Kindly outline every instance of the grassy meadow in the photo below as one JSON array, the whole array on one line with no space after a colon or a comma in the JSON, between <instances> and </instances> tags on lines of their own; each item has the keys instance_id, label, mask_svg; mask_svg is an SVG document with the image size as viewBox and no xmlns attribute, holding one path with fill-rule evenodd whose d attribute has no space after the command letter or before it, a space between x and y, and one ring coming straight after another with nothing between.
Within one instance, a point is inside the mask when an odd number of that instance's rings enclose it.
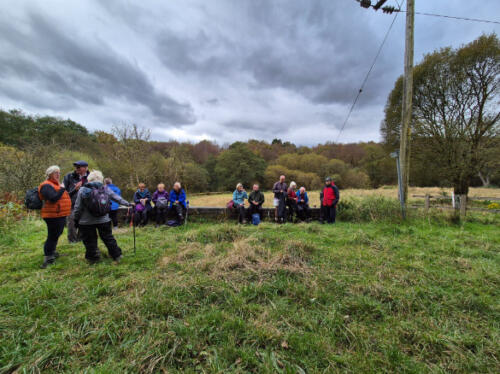
<instances>
[{"instance_id":1,"label":"grassy meadow","mask_svg":"<svg viewBox=\"0 0 500 374\"><path fill-rule=\"evenodd\" d=\"M340 190L341 198L352 197L357 198L376 197L380 197L397 199L399 194L396 186L385 186L377 189L344 189ZM226 205L228 201L232 199L232 193L225 193L223 194L196 194L188 197L190 201L191 206L216 207L222 207ZM426 187L410 187L409 192L409 198L410 202L418 202L422 203L423 199L412 198L412 195L422 195L429 194L434 196L443 195L451 197L452 192L452 188ZM500 198L500 188L481 188L478 187L470 189L469 197L491 197ZM319 191L308 191L311 207L320 205L319 198ZM271 191L264 192L265 198L265 207L272 207L273 195ZM249 194L252 188L247 188Z\"/></svg>"},{"instance_id":2,"label":"grassy meadow","mask_svg":"<svg viewBox=\"0 0 500 374\"><path fill-rule=\"evenodd\" d=\"M185 227L156 229L151 226L137 230L137 254L133 254L131 229L119 228L116 237L124 252L123 263L115 266L109 258L94 266L85 264L83 245L68 243L64 236L59 246L60 257L56 265L46 270L39 270L46 225L40 220L22 220L1 231L0 243L0 373L66 372L109 373L128 372L167 373L327 373L338 372L359 373L382 372L407 373L498 373L500 369L500 221L491 214L488 223L476 218L457 226L445 221L419 218L404 224L385 222L350 223L340 222L333 226L316 224L238 226L233 223L190 223Z\"/></svg>"}]
</instances>

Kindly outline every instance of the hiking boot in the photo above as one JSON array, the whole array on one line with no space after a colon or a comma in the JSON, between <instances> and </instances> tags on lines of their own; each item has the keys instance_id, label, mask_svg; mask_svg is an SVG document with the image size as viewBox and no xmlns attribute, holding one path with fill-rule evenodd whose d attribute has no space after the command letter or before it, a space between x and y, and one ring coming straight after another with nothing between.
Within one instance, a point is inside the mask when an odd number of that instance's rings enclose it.
<instances>
[{"instance_id":1,"label":"hiking boot","mask_svg":"<svg viewBox=\"0 0 500 374\"><path fill-rule=\"evenodd\" d=\"M55 260L56 259L52 256L44 256L44 261L40 267L41 269L45 269L49 266L54 264Z\"/></svg>"},{"instance_id":2,"label":"hiking boot","mask_svg":"<svg viewBox=\"0 0 500 374\"><path fill-rule=\"evenodd\" d=\"M123 257L122 255L121 255L117 257L112 260L117 264L119 264L121 261Z\"/></svg>"}]
</instances>

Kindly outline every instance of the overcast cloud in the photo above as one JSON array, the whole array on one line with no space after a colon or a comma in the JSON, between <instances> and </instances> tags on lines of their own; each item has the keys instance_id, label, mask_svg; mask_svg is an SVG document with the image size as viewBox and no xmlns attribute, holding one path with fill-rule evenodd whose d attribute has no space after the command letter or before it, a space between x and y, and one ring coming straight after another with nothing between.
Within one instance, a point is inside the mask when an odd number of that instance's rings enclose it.
<instances>
[{"instance_id":1,"label":"overcast cloud","mask_svg":"<svg viewBox=\"0 0 500 374\"><path fill-rule=\"evenodd\" d=\"M0 109L18 108L33 114L54 115L75 120L92 131L98 129L110 130L114 124L132 123L151 128L154 140L190 140L212 139L220 144L252 138L270 141L277 137L300 144L310 145L335 140L360 85L394 16L361 8L355 0L227 0L195 1L183 0L157 1L91 0L75 2L49 0L41 1L2 0L0 19ZM340 140L344 142L379 140L379 130L386 98L403 69L404 29L405 14L399 14L387 42ZM425 54L443 46L457 47L478 37L483 33L500 32L500 25L428 17L416 15L415 63ZM496 0L418 0L417 11L478 18L494 19L500 12L500 2ZM397 5L397 0L389 0L388 5Z\"/></svg>"}]
</instances>

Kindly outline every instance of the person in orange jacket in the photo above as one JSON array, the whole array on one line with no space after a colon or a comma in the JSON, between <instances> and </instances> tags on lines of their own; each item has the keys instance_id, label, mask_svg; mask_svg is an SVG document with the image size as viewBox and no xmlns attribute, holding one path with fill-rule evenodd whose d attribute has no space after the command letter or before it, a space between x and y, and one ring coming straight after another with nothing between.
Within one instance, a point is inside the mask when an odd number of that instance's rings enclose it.
<instances>
[{"instance_id":1,"label":"person in orange jacket","mask_svg":"<svg viewBox=\"0 0 500 374\"><path fill-rule=\"evenodd\" d=\"M41 211L41 215L47 226L47 238L44 245L44 261L41 266L42 270L48 266L53 264L59 255L56 249L59 237L63 233L66 221L66 217L70 215L71 211L71 199L63 184L59 183L60 175L60 168L54 164L46 170L46 180L39 185L38 189L39 197L44 203Z\"/></svg>"}]
</instances>

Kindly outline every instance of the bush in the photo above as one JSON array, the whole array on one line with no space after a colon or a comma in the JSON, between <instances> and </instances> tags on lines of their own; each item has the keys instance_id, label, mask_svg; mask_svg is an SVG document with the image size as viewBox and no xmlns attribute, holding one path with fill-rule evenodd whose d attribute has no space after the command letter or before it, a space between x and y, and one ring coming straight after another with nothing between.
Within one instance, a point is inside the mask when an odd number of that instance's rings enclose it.
<instances>
[{"instance_id":1,"label":"bush","mask_svg":"<svg viewBox=\"0 0 500 374\"><path fill-rule=\"evenodd\" d=\"M349 197L340 201L338 205L337 213L340 221L357 222L382 221L400 221L401 217L399 201L383 197L373 197L357 198Z\"/></svg>"}]
</instances>

